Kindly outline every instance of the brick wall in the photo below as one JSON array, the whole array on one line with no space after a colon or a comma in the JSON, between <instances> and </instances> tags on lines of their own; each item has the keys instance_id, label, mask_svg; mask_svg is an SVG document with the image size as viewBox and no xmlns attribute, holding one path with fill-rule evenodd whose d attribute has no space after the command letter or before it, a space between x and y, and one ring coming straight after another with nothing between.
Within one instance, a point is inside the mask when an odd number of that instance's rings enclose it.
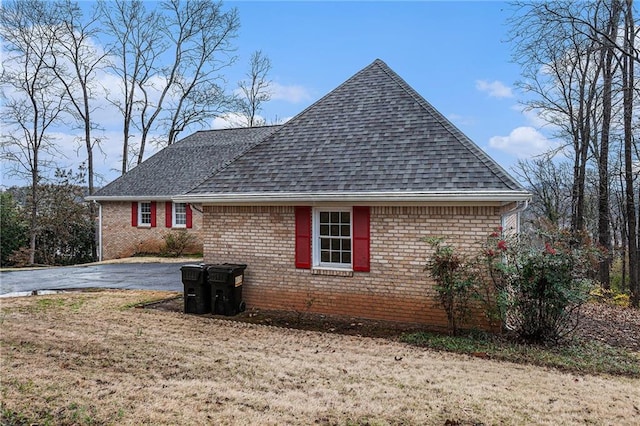
<instances>
[{"instance_id":1,"label":"brick wall","mask_svg":"<svg viewBox=\"0 0 640 426\"><path fill-rule=\"evenodd\" d=\"M447 243L466 251L472 250L493 230L501 225L501 209L497 207L371 207L370 226L370 272L341 272L295 269L294 236L294 206L259 207L204 206L204 262L209 263L246 263L243 297L249 308L254 307L347 315L368 318L430 324L434 326L446 326L446 314L434 302L434 284L424 269L431 247L422 238L428 236L445 236Z\"/></svg>"},{"instance_id":2,"label":"brick wall","mask_svg":"<svg viewBox=\"0 0 640 426\"><path fill-rule=\"evenodd\" d=\"M137 253L159 253L164 246L163 235L173 230L165 226L165 201L157 202L156 221L157 226L153 228L147 227L131 227L131 202L101 202L102 210L102 259L106 260L133 256ZM192 227L186 231L196 236L196 242L187 252L194 253L202 253L202 218L201 207L192 208Z\"/></svg>"}]
</instances>

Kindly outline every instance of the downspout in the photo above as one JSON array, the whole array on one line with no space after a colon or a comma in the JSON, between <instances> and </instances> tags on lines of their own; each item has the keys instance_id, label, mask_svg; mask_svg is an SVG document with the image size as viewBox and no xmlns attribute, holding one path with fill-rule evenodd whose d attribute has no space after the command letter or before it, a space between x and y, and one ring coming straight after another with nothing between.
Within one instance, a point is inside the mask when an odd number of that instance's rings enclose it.
<instances>
[{"instance_id":1,"label":"downspout","mask_svg":"<svg viewBox=\"0 0 640 426\"><path fill-rule=\"evenodd\" d=\"M517 214L516 232L519 233L520 231L520 213L527 209L529 204L530 200L516 202L516 206L512 209L502 214L501 223L503 230L506 224L505 221L506 217L513 214Z\"/></svg>"},{"instance_id":2,"label":"downspout","mask_svg":"<svg viewBox=\"0 0 640 426\"><path fill-rule=\"evenodd\" d=\"M97 246L98 261L102 261L102 209L102 205L94 200L93 202L98 205L98 226L97 230L98 234L97 238L98 248Z\"/></svg>"}]
</instances>

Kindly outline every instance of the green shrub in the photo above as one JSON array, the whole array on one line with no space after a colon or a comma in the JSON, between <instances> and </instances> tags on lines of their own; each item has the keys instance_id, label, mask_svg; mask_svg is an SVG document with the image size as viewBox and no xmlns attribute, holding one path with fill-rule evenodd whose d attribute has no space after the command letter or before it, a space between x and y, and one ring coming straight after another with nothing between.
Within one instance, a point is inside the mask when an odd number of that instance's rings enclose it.
<instances>
[{"instance_id":1,"label":"green shrub","mask_svg":"<svg viewBox=\"0 0 640 426\"><path fill-rule=\"evenodd\" d=\"M10 266L15 264L11 257L16 252L28 244L28 227L23 214L22 210L18 205L11 194L3 191L0 195L0 266Z\"/></svg>"},{"instance_id":2,"label":"green shrub","mask_svg":"<svg viewBox=\"0 0 640 426\"><path fill-rule=\"evenodd\" d=\"M163 239L165 244L164 252L169 256L178 257L182 255L190 246L194 244L195 240L194 236L186 230L178 230L169 232L163 235Z\"/></svg>"},{"instance_id":3,"label":"green shrub","mask_svg":"<svg viewBox=\"0 0 640 426\"><path fill-rule=\"evenodd\" d=\"M573 331L578 322L580 306L587 301L593 283L591 277L599 253L588 244L564 231L544 235L540 234L530 237L522 235L509 239L498 239L493 249L484 250L484 257L492 278L491 284L495 288L497 309L502 315L505 327L514 332L524 341L540 343L547 342L556 342Z\"/></svg>"},{"instance_id":4,"label":"green shrub","mask_svg":"<svg viewBox=\"0 0 640 426\"><path fill-rule=\"evenodd\" d=\"M426 267L432 277L436 282L435 290L437 291L439 304L443 307L446 312L449 330L454 334L458 333L460 325L469 317L469 302L472 296L474 284L473 275L468 273L466 264L460 256L454 253L452 246L442 245L443 239L439 238L429 238L425 240L434 248L434 252Z\"/></svg>"}]
</instances>

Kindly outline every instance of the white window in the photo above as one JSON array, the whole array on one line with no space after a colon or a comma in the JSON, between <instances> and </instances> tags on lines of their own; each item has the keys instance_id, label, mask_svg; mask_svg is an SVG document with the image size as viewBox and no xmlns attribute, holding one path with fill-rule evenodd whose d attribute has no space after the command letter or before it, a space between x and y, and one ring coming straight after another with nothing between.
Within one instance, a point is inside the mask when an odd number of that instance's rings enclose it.
<instances>
[{"instance_id":1,"label":"white window","mask_svg":"<svg viewBox=\"0 0 640 426\"><path fill-rule=\"evenodd\" d=\"M187 218L186 203L173 203L173 215L172 219L173 227L187 227Z\"/></svg>"},{"instance_id":2,"label":"white window","mask_svg":"<svg viewBox=\"0 0 640 426\"><path fill-rule=\"evenodd\" d=\"M138 226L151 226L151 202L139 202L138 209Z\"/></svg>"},{"instance_id":3,"label":"white window","mask_svg":"<svg viewBox=\"0 0 640 426\"><path fill-rule=\"evenodd\" d=\"M314 266L320 267L347 269L352 269L352 228L351 221L352 213L350 208L315 208L313 215L313 245L312 243Z\"/></svg>"}]
</instances>

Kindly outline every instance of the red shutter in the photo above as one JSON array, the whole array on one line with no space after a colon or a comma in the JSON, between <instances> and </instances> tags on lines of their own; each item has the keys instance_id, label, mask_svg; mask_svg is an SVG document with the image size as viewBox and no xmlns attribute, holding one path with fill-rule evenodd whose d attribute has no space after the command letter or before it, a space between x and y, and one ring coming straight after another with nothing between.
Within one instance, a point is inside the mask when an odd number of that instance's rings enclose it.
<instances>
[{"instance_id":1,"label":"red shutter","mask_svg":"<svg viewBox=\"0 0 640 426\"><path fill-rule=\"evenodd\" d=\"M295 264L296 268L307 269L311 269L311 207L295 207Z\"/></svg>"},{"instance_id":2,"label":"red shutter","mask_svg":"<svg viewBox=\"0 0 640 426\"><path fill-rule=\"evenodd\" d=\"M190 204L186 204L186 227L188 228L192 228L192 210L190 206Z\"/></svg>"},{"instance_id":3,"label":"red shutter","mask_svg":"<svg viewBox=\"0 0 640 426\"><path fill-rule=\"evenodd\" d=\"M138 203L136 202L132 202L131 205L131 226L136 227L138 226Z\"/></svg>"},{"instance_id":4,"label":"red shutter","mask_svg":"<svg viewBox=\"0 0 640 426\"><path fill-rule=\"evenodd\" d=\"M368 272L370 271L370 211L369 207L353 206L353 271Z\"/></svg>"},{"instance_id":5,"label":"red shutter","mask_svg":"<svg viewBox=\"0 0 640 426\"><path fill-rule=\"evenodd\" d=\"M171 201L167 201L166 203L165 201L165 227L167 228L171 228L172 226L172 207L173 203Z\"/></svg>"},{"instance_id":6,"label":"red shutter","mask_svg":"<svg viewBox=\"0 0 640 426\"><path fill-rule=\"evenodd\" d=\"M156 227L156 202L152 202L150 203L151 215L151 227Z\"/></svg>"}]
</instances>

